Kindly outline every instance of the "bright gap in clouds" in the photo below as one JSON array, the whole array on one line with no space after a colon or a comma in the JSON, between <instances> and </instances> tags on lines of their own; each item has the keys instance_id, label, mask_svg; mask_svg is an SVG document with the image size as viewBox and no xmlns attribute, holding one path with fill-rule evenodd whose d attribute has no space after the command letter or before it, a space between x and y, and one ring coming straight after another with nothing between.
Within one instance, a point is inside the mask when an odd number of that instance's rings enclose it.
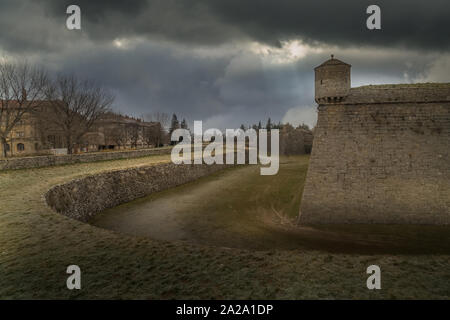
<instances>
[{"instance_id":1,"label":"bright gap in clouds","mask_svg":"<svg viewBox=\"0 0 450 320\"><path fill-rule=\"evenodd\" d=\"M270 63L279 64L286 64L291 63L303 58L307 55L313 53L322 53L324 49L317 47L312 47L304 43L300 40L291 40L287 41L280 41L281 47L278 48L269 46L258 42L254 42L250 44L250 51Z\"/></svg>"},{"instance_id":2,"label":"bright gap in clouds","mask_svg":"<svg viewBox=\"0 0 450 320\"><path fill-rule=\"evenodd\" d=\"M298 106L300 107L295 107L288 110L282 119L282 123L289 123L295 127L302 124L306 124L312 129L316 125L317 121L317 108L314 106Z\"/></svg>"}]
</instances>

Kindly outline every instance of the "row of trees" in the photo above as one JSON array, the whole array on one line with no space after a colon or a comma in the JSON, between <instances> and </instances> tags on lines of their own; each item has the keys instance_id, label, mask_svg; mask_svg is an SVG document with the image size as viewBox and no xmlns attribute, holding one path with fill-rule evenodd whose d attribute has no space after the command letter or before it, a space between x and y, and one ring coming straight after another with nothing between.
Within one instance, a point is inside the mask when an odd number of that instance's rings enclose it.
<instances>
[{"instance_id":1,"label":"row of trees","mask_svg":"<svg viewBox=\"0 0 450 320\"><path fill-rule=\"evenodd\" d=\"M261 129L266 129L269 131L273 129L279 129L279 150L280 154L286 155L307 154L311 152L313 139L313 130L310 129L308 125L304 124L300 124L299 126L295 127L288 123L284 123L278 122L278 124L273 124L270 117L267 122L265 127L262 127L261 121L257 124L246 126L242 124L240 128L241 130L253 129L258 132Z\"/></svg>"},{"instance_id":2,"label":"row of trees","mask_svg":"<svg viewBox=\"0 0 450 320\"><path fill-rule=\"evenodd\" d=\"M73 75L62 75L50 76L44 68L30 66L27 62L11 63L3 60L0 64L0 142L3 146L3 156L7 157L7 140L14 128L28 115L34 115L38 123L39 133L42 137L46 137L49 132L56 131L62 133L65 145L70 154L77 145L83 145L86 134L91 131L101 118L111 113L111 106L114 100L113 94L102 86L92 81L80 79ZM107 139L120 147L129 145L136 148L139 140L148 145L160 146L169 142L168 131L172 132L176 127L188 128L184 118L180 125L174 113L171 123L169 114L161 112L143 114L139 120L146 122L153 122L153 125L149 125L130 122L116 127L105 128L104 133Z\"/></svg>"},{"instance_id":3,"label":"row of trees","mask_svg":"<svg viewBox=\"0 0 450 320\"><path fill-rule=\"evenodd\" d=\"M75 144L79 143L84 134L88 132L99 118L109 111L114 98L110 92L101 86L91 81L80 80L73 75L59 75L51 78L44 69L37 67L32 67L26 63L11 63L4 61L0 63L0 141L3 145L4 156L6 157L7 139L14 127L28 114L40 112L44 106L52 109L46 114L48 118L41 120L58 128L63 133L69 154L73 149Z\"/></svg>"},{"instance_id":4,"label":"row of trees","mask_svg":"<svg viewBox=\"0 0 450 320\"><path fill-rule=\"evenodd\" d=\"M177 143L170 141L170 137L175 129L189 129L185 118L184 117L180 123L177 116L174 112L171 119L167 113L159 112L152 113L146 114L141 118L145 121L152 122L156 122L160 124L159 132L157 136L160 142L168 143L173 144Z\"/></svg>"},{"instance_id":5,"label":"row of trees","mask_svg":"<svg viewBox=\"0 0 450 320\"><path fill-rule=\"evenodd\" d=\"M180 123L175 113L172 116L171 122L169 130L169 138L172 134L174 130L175 131L177 129L185 129L189 130L186 120L183 118L184 119ZM170 141L170 144L173 145L177 143L176 141Z\"/></svg>"},{"instance_id":6,"label":"row of trees","mask_svg":"<svg viewBox=\"0 0 450 320\"><path fill-rule=\"evenodd\" d=\"M285 126L289 126L293 127L288 123L283 124L285 123L278 122L278 124L276 124L272 123L271 118L268 118L268 120L264 128L262 125L260 120L258 124L255 124L246 126L243 124L241 124L240 129L244 130L251 129L257 130L262 129L266 129L270 131L272 129L277 129L282 130ZM300 124L297 128L308 130L310 130L309 126L306 124Z\"/></svg>"},{"instance_id":7,"label":"row of trees","mask_svg":"<svg viewBox=\"0 0 450 320\"><path fill-rule=\"evenodd\" d=\"M145 125L141 125L138 123L128 123L122 124L115 125L111 127L107 127L104 129L105 141L112 143L120 148L123 147L129 146L132 148L137 148L140 141L148 147L153 146L157 147L162 145L163 141L162 134L160 129L160 125L153 125L149 126Z\"/></svg>"},{"instance_id":8,"label":"row of trees","mask_svg":"<svg viewBox=\"0 0 450 320\"><path fill-rule=\"evenodd\" d=\"M152 122L159 123L159 126L152 128L148 128L144 130L144 139L147 144L148 145L153 143L156 146L161 146L169 142L169 138L167 132L168 127L170 118L168 114L163 112L156 112L152 113L143 114L142 119L147 122Z\"/></svg>"}]
</instances>

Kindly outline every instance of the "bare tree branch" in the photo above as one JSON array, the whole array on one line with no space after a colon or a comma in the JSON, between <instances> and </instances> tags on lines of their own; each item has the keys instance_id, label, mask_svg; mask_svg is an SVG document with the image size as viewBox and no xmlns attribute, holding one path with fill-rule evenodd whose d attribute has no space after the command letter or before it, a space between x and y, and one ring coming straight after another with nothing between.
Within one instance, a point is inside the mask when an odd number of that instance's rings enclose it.
<instances>
[{"instance_id":1,"label":"bare tree branch","mask_svg":"<svg viewBox=\"0 0 450 320\"><path fill-rule=\"evenodd\" d=\"M47 98L52 106L53 111L53 115L49 120L54 122L65 134L66 144L68 149L68 153L72 153L73 148L80 143L82 138L102 116L109 112L111 105L115 97L102 87L91 81L81 81L73 75L59 75L52 81L47 90Z\"/></svg>"},{"instance_id":2,"label":"bare tree branch","mask_svg":"<svg viewBox=\"0 0 450 320\"><path fill-rule=\"evenodd\" d=\"M14 63L0 62L0 139L3 146L3 156L7 157L7 149L6 145L8 136L16 125L22 120L23 116L39 109L44 102L45 94L48 81L48 77L46 71L38 67L31 67L25 62Z\"/></svg>"}]
</instances>

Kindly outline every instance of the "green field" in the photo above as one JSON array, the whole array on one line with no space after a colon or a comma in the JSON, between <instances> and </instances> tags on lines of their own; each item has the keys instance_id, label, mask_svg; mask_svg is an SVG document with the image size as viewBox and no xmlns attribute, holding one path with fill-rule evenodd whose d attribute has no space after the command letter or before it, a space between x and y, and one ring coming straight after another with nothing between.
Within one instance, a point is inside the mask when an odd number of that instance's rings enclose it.
<instances>
[{"instance_id":1,"label":"green field","mask_svg":"<svg viewBox=\"0 0 450 320\"><path fill-rule=\"evenodd\" d=\"M169 155L5 172L0 173L0 298L57 298L100 299L111 298L156 299L160 298L245 299L365 298L450 298L450 270L449 229L445 227L403 226L324 226L313 228L297 227L295 222L308 161L307 157L282 158L278 176L260 176L256 167L241 167L226 170L195 182L112 209L132 214L139 206L147 203L152 208L156 204L174 216L176 226L185 234L179 239L175 236L175 241L153 240L146 234L134 235L125 228L126 235L75 221L55 213L46 207L42 194L53 185L102 171L169 161ZM372 264L380 265L382 273L382 290L371 291L366 288L366 267ZM66 267L71 264L78 264L82 271L82 289L74 291L66 289ZM177 205L173 200L184 196L192 202L181 199L183 205ZM166 208L172 198L173 208Z\"/></svg>"}]
</instances>

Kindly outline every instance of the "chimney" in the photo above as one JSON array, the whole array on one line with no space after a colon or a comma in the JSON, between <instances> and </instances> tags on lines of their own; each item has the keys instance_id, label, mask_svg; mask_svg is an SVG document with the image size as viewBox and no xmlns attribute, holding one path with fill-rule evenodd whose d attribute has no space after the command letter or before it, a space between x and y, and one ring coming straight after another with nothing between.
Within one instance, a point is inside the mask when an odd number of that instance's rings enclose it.
<instances>
[{"instance_id":1,"label":"chimney","mask_svg":"<svg viewBox=\"0 0 450 320\"><path fill-rule=\"evenodd\" d=\"M27 99L27 93L25 89L26 88L22 88L22 101L26 101Z\"/></svg>"}]
</instances>

